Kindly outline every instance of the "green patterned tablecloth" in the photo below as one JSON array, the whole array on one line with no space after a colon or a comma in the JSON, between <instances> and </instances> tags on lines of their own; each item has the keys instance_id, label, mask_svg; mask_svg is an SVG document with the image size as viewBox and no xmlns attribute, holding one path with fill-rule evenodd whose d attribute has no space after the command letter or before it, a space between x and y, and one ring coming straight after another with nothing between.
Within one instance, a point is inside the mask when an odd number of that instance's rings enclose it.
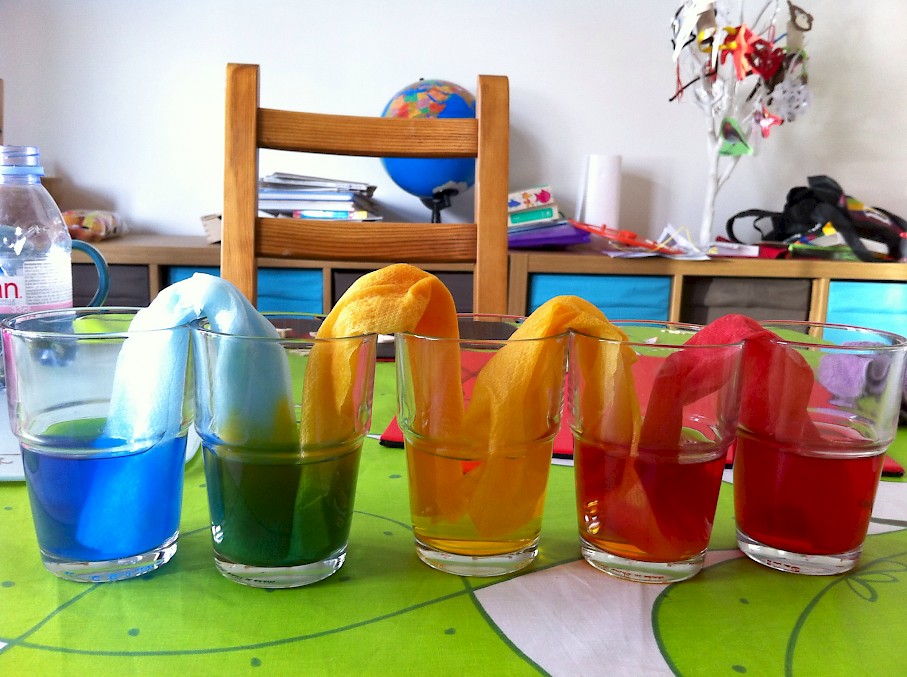
<instances>
[{"instance_id":1,"label":"green patterned tablecloth","mask_svg":"<svg viewBox=\"0 0 907 677\"><path fill-rule=\"evenodd\" d=\"M404 451L384 448L372 438L365 443L348 560L336 576L306 588L274 591L246 588L219 576L212 561L203 469L198 455L187 466L181 536L176 558L157 572L131 581L94 585L63 581L46 572L40 565L24 483L0 483L0 675L110 675L155 674L210 675L492 675L573 674L800 675L905 674L904 640L907 625L907 484L885 482L877 506L878 516L859 568L847 576L812 578L772 572L740 556L734 541L732 486L724 484L707 568L697 578L672 586L646 586L612 579L579 561L571 467L553 466L539 558L526 573L503 579L466 579L430 570L415 558L409 521ZM379 433L392 417L394 405L393 365L378 364L373 431ZM907 451L907 436L901 431L897 451Z\"/></svg>"}]
</instances>

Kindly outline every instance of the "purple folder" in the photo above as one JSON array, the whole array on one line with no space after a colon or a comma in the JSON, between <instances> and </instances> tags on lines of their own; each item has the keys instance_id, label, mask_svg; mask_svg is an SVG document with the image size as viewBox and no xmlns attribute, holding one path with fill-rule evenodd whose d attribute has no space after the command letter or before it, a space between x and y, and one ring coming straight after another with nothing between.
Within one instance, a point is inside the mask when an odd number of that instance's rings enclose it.
<instances>
[{"instance_id":1,"label":"purple folder","mask_svg":"<svg viewBox=\"0 0 907 677\"><path fill-rule=\"evenodd\" d=\"M538 248L550 246L564 246L587 243L591 237L588 232L574 227L568 223L562 222L545 227L508 234L508 246L513 249L526 248Z\"/></svg>"}]
</instances>

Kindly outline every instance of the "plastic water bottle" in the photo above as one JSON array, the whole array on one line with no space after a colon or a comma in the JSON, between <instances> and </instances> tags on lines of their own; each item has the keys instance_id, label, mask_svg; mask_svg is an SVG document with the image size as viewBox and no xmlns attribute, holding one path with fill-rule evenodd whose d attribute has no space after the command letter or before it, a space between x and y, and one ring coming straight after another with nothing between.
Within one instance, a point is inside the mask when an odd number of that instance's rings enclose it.
<instances>
[{"instance_id":1,"label":"plastic water bottle","mask_svg":"<svg viewBox=\"0 0 907 677\"><path fill-rule=\"evenodd\" d=\"M39 179L43 174L38 148L25 146L0 146L0 319L30 311L73 307L71 260L72 241L60 210ZM5 385L2 360L0 362L0 385Z\"/></svg>"}]
</instances>

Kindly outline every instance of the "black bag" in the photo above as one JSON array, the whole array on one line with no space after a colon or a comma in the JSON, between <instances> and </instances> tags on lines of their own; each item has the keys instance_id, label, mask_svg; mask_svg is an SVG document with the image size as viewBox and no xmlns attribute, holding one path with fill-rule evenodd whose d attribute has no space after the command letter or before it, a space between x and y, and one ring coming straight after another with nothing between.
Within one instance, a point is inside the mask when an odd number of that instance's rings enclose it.
<instances>
[{"instance_id":1,"label":"black bag","mask_svg":"<svg viewBox=\"0 0 907 677\"><path fill-rule=\"evenodd\" d=\"M808 177L808 187L795 187L788 192L783 212L752 209L743 211L730 218L726 225L727 237L734 242L742 242L734 233L735 220L754 217L753 226L761 235L761 240L782 242L795 240L811 231L820 231L826 223L830 223L841 236L859 259L865 261L898 260L905 245L903 233L907 233L907 220L883 209L871 207L845 194L837 182L826 176ZM888 257L883 259L866 248L861 238L879 241L887 247ZM764 219L770 219L771 227L759 226Z\"/></svg>"}]
</instances>

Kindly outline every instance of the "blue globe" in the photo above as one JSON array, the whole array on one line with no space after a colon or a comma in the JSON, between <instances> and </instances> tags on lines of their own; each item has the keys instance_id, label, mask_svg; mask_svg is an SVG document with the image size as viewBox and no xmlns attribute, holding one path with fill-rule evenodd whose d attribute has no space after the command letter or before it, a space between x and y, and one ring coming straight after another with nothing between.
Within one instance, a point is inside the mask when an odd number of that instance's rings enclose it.
<instances>
[{"instance_id":1,"label":"blue globe","mask_svg":"<svg viewBox=\"0 0 907 677\"><path fill-rule=\"evenodd\" d=\"M471 158L445 159L417 158L383 158L382 163L392 180L403 190L419 198L427 205L441 196L462 193L475 183L475 160ZM394 95L384 109L382 116L411 119L416 118L476 118L475 97L463 87L445 80L423 80L407 85Z\"/></svg>"}]
</instances>

